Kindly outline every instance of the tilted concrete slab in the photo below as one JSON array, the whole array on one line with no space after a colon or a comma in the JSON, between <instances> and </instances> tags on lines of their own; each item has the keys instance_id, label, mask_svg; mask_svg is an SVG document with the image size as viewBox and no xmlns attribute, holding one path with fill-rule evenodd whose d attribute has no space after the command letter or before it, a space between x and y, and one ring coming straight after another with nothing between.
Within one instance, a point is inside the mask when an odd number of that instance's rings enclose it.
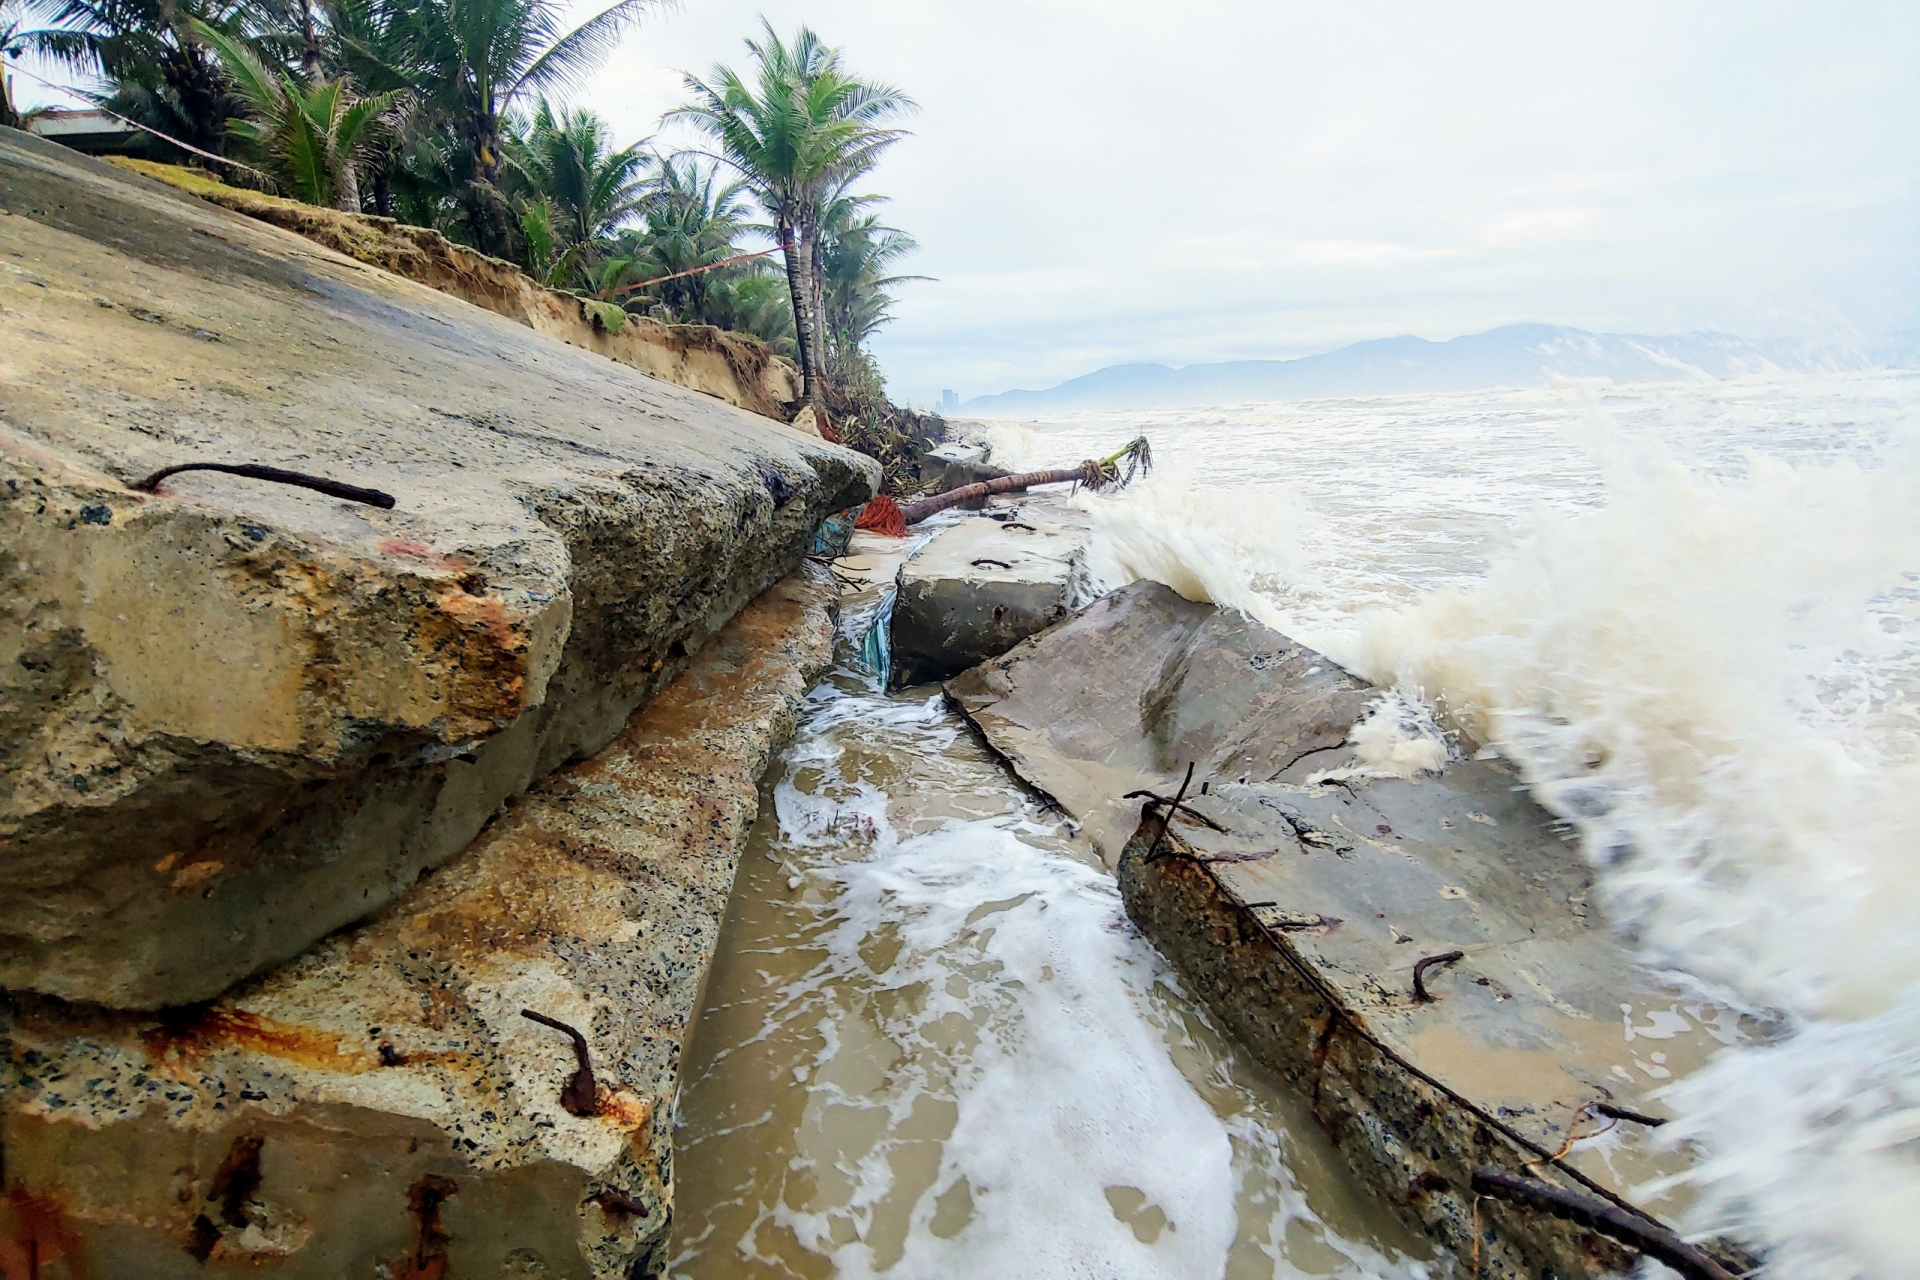
<instances>
[{"instance_id":1,"label":"tilted concrete slab","mask_svg":"<svg viewBox=\"0 0 1920 1280\"><path fill-rule=\"evenodd\" d=\"M923 474L929 474L932 467L940 468L931 492L942 493L1007 475L1008 471L987 461L988 451L984 445L959 441L948 441L928 451L922 463ZM961 504L962 509L979 510L988 506L989 499L979 498Z\"/></svg>"},{"instance_id":2,"label":"tilted concrete slab","mask_svg":"<svg viewBox=\"0 0 1920 1280\"><path fill-rule=\"evenodd\" d=\"M207 1007L160 1019L26 999L0 1027L0 1132L8 1194L0 1200L0 1270L51 1280L163 1280L259 1269L286 1280L513 1276L610 1280L656 1275L664 1263L672 1201L671 1131L679 1068L767 764L796 723L807 688L831 660L835 583L811 565L750 604L599 755L567 767L519 801L468 850L371 920ZM570 1115L560 1096L576 1065L566 1035L521 1017L524 1007L564 1021L584 1033L600 1088L594 1115Z\"/></svg>"},{"instance_id":3,"label":"tilted concrete slab","mask_svg":"<svg viewBox=\"0 0 1920 1280\"><path fill-rule=\"evenodd\" d=\"M1317 653L1212 605L1189 602L1160 584L1138 583L1088 605L1054 629L947 682L946 693L1022 776L1073 815L1112 865L1137 822L1138 803L1120 798L1128 791L1175 781L1190 761L1196 764L1196 779L1270 780L1332 767L1348 758L1344 746L1349 728L1368 703L1370 693Z\"/></svg>"},{"instance_id":4,"label":"tilted concrete slab","mask_svg":"<svg viewBox=\"0 0 1920 1280\"><path fill-rule=\"evenodd\" d=\"M1087 592L1086 517L1057 502L1030 500L1015 504L996 505L987 515L963 518L934 534L901 568L891 631L894 683L900 686L944 679L1006 651L1025 638L1065 618Z\"/></svg>"},{"instance_id":5,"label":"tilted concrete slab","mask_svg":"<svg viewBox=\"0 0 1920 1280\"><path fill-rule=\"evenodd\" d=\"M765 416L788 422L802 391L796 367L756 339L705 325L669 325L538 284L514 265L451 242L432 229L400 224L391 219L316 207L293 200L227 186L202 171L125 157L110 157L107 162L160 181L225 208L274 225L365 263L452 295L563 341ZM799 428L817 436L817 427L807 424Z\"/></svg>"},{"instance_id":6,"label":"tilted concrete slab","mask_svg":"<svg viewBox=\"0 0 1920 1280\"><path fill-rule=\"evenodd\" d=\"M744 603L797 566L823 516L864 500L879 477L871 460L557 341L483 310L65 149L0 129L0 834L0 986L127 1008L201 1001L390 901L466 844L504 800L570 759L595 751ZM187 472L149 496L128 486L159 467L186 462L264 463L389 491L392 511L255 479Z\"/></svg>"},{"instance_id":7,"label":"tilted concrete slab","mask_svg":"<svg viewBox=\"0 0 1920 1280\"><path fill-rule=\"evenodd\" d=\"M1476 1164L1526 1171L1659 1217L1678 1205L1644 1199L1643 1184L1684 1167L1687 1153L1656 1151L1644 1126L1595 1114L1594 1103L1658 1117L1651 1091L1695 1069L1742 1030L1737 1023L1635 963L1587 900L1592 876L1581 856L1500 760L1461 761L1422 779L1352 777L1347 731L1378 694L1325 658L1248 619L1142 582L1108 597L1000 659L949 683L949 695L1022 776L1077 815L1112 813L1113 797L1141 787L1171 793L1189 761L1197 763L1187 803L1215 827L1181 814L1154 850L1160 822L1108 816L1107 825L1136 824L1118 868L1128 912L1259 1059L1301 1088L1357 1173L1404 1216L1465 1257L1479 1223L1485 1277L1596 1277L1631 1265L1631 1252L1587 1230L1490 1201L1476 1209L1469 1187ZM1416 963L1455 951L1458 961L1429 966L1426 1002L1413 991Z\"/></svg>"}]
</instances>

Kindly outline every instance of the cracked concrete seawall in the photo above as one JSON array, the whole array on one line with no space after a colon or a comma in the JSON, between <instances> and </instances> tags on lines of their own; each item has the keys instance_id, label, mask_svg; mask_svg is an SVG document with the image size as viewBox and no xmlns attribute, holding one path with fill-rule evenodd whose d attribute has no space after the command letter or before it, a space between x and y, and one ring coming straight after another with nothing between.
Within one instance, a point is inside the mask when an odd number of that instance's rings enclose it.
<instances>
[{"instance_id":1,"label":"cracked concrete seawall","mask_svg":"<svg viewBox=\"0 0 1920 1280\"><path fill-rule=\"evenodd\" d=\"M473 303L552 337L780 421L792 420L802 392L798 369L757 339L705 325L670 325L639 316L609 315L618 308L589 304L574 295L540 285L514 265L451 242L433 229L405 225L390 219L332 210L229 186L202 171L115 156L109 162L160 181L234 211L290 231L347 256Z\"/></svg>"},{"instance_id":2,"label":"cracked concrete seawall","mask_svg":"<svg viewBox=\"0 0 1920 1280\"><path fill-rule=\"evenodd\" d=\"M466 845L502 802L554 768L600 748L740 606L798 565L821 518L866 499L879 477L871 460L561 343L480 309L51 144L0 129L0 817L0 986L120 1007L151 1008L204 1000L379 908ZM198 461L270 464L391 492L391 511L251 478L187 472L149 496L128 486L161 466Z\"/></svg>"},{"instance_id":3,"label":"cracked concrete seawall","mask_svg":"<svg viewBox=\"0 0 1920 1280\"><path fill-rule=\"evenodd\" d=\"M26 999L0 1025L12 1051L0 1065L0 1131L8 1193L0 1202L0 1273L44 1280L165 1280L260 1268L286 1280L487 1277L616 1280L660 1273L672 1214L672 1121L681 1061L767 766L796 723L808 688L830 662L838 588L828 571L808 564L749 604L602 752L541 782L465 852L372 919L206 1007L157 1018ZM582 1032L598 1089L569 1111L562 1090L578 1069L567 1035L521 1016L523 1008L563 1021Z\"/></svg>"}]
</instances>

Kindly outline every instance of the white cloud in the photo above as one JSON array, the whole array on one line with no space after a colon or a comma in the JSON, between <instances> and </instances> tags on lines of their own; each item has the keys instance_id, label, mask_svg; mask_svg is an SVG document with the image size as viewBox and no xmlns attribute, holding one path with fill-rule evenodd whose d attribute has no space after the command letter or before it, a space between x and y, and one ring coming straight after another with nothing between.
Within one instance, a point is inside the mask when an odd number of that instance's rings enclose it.
<instances>
[{"instance_id":1,"label":"white cloud","mask_svg":"<svg viewBox=\"0 0 1920 1280\"><path fill-rule=\"evenodd\" d=\"M763 11L782 32L804 20L845 49L851 65L913 93L924 109L871 185L894 197L887 214L925 246L911 269L939 280L910 286L877 347L897 391L924 404L949 385L965 395L1055 382L1124 359L1174 363L1298 354L1401 331L1439 338L1520 319L1639 331L1847 323L1870 333L1920 324L1920 79L1910 72L1920 19L1913 0L1863 0L1835 7L1787 0L1631 0L1605 5L1544 5L1523 0L1440 6L1421 0L1182 0L690 0L645 20L580 96L637 139L682 98L680 71L740 60Z\"/></svg>"}]
</instances>

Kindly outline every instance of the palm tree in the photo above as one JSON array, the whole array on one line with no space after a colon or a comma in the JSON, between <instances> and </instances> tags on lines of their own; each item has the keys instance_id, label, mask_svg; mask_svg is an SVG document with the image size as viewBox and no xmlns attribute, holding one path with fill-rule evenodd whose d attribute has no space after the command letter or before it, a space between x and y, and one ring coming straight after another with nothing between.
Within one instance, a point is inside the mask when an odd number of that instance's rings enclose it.
<instances>
[{"instance_id":1,"label":"palm tree","mask_svg":"<svg viewBox=\"0 0 1920 1280\"><path fill-rule=\"evenodd\" d=\"M543 97L525 130L510 126L501 134L506 185L528 203L521 222L528 231L530 250L536 237L548 240L544 253L553 268L564 258L575 264L592 255L595 246L613 236L638 210L648 183L644 174L650 160L637 143L619 150L612 146L610 129L598 115L583 109L557 113ZM561 284L569 272L562 269L550 283Z\"/></svg>"},{"instance_id":2,"label":"palm tree","mask_svg":"<svg viewBox=\"0 0 1920 1280\"><path fill-rule=\"evenodd\" d=\"M693 100L669 116L690 120L708 134L718 148L717 158L737 171L772 221L785 262L806 402L817 403L822 353L813 280L814 251L821 215L831 194L874 166L881 152L904 134L887 123L913 107L911 100L890 86L860 79L842 69L840 51L824 44L813 31L802 26L789 45L763 19L764 39L746 41L756 68L752 84L729 67L716 66L705 81L690 75L685 84Z\"/></svg>"},{"instance_id":3,"label":"palm tree","mask_svg":"<svg viewBox=\"0 0 1920 1280\"><path fill-rule=\"evenodd\" d=\"M891 319L890 309L895 299L887 290L902 283L930 279L923 276L891 273L895 263L918 249L917 241L908 234L881 224L875 214L858 212L860 206L879 202L870 196L836 208L820 237L821 310L828 362L837 372L849 368L870 336Z\"/></svg>"},{"instance_id":4,"label":"palm tree","mask_svg":"<svg viewBox=\"0 0 1920 1280\"><path fill-rule=\"evenodd\" d=\"M218 56L236 92L251 106L253 117L229 121L228 132L248 144L271 174L293 196L308 203L358 211L361 205L357 168L374 136L389 124L402 97L397 90L356 99L341 78L302 83L284 69L269 69L250 46L199 21L192 22L193 33Z\"/></svg>"},{"instance_id":5,"label":"palm tree","mask_svg":"<svg viewBox=\"0 0 1920 1280\"><path fill-rule=\"evenodd\" d=\"M4 57L17 57L23 51L19 41L21 23L16 4L11 0L0 0L0 127L20 128L23 120L12 104L10 83L5 71Z\"/></svg>"},{"instance_id":6,"label":"palm tree","mask_svg":"<svg viewBox=\"0 0 1920 1280\"><path fill-rule=\"evenodd\" d=\"M427 116L447 129L458 152L457 177L465 184L460 196L468 229L479 248L499 255L511 250L513 216L498 189L504 120L521 96L566 87L600 62L626 28L661 0L619 0L570 30L565 23L567 8L560 0L395 0L405 8L403 48L398 56Z\"/></svg>"},{"instance_id":7,"label":"palm tree","mask_svg":"<svg viewBox=\"0 0 1920 1280\"><path fill-rule=\"evenodd\" d=\"M765 258L758 258L740 269L733 269L709 287L703 299L699 321L755 337L789 358L797 358L797 347L786 283Z\"/></svg>"},{"instance_id":8,"label":"palm tree","mask_svg":"<svg viewBox=\"0 0 1920 1280\"><path fill-rule=\"evenodd\" d=\"M655 159L654 176L639 205L647 227L629 279L677 276L650 288L651 300L674 318L693 323L720 323L709 314L709 297L747 269L692 272L740 255L737 239L746 230L741 183L722 184L716 171L692 161L662 156Z\"/></svg>"}]
</instances>

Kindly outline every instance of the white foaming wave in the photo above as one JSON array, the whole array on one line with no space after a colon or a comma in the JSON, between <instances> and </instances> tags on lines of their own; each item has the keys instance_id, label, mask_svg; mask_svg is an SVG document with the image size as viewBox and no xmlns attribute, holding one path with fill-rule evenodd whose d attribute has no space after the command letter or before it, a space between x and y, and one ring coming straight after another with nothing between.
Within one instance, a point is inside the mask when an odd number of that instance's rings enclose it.
<instances>
[{"instance_id":1,"label":"white foaming wave","mask_svg":"<svg viewBox=\"0 0 1920 1280\"><path fill-rule=\"evenodd\" d=\"M1303 551L1316 522L1302 501L1275 481L1254 482L1231 466L1203 469L1190 454L1169 452L1164 446L1152 469L1122 490L1100 493L1079 489L1068 501L1089 517L1088 569L1092 586L1103 593L1142 580L1162 583L1189 600L1232 608L1305 642L1335 647L1351 623L1342 611L1301 607L1304 596L1322 595L1313 560ZM1064 438L1024 422L1004 421L972 427L969 437L988 444L995 464L1013 470L1062 465ZM1110 436L1116 449L1139 423L1117 420L1098 422L1102 449Z\"/></svg>"},{"instance_id":2,"label":"white foaming wave","mask_svg":"<svg viewBox=\"0 0 1920 1280\"><path fill-rule=\"evenodd\" d=\"M1541 514L1537 533L1475 588L1443 591L1401 614L1376 620L1343 660L1374 681L1431 691L1457 726L1518 762L1538 798L1578 826L1614 920L1629 929L1650 959L1788 1016L1792 1034L1773 1046L1730 1048L1670 1093L1679 1121L1665 1133L1709 1152L1687 1178L1701 1189L1694 1225L1733 1232L1770 1252L1773 1274L1827 1280L1909 1275L1920 1250L1920 985L1919 773L1911 689L1900 687L1920 651L1912 605L1920 575L1920 451L1910 430L1870 468L1851 461L1796 466L1755 456L1739 481L1699 476L1656 450L1609 450L1607 506L1584 514Z\"/></svg>"},{"instance_id":3,"label":"white foaming wave","mask_svg":"<svg viewBox=\"0 0 1920 1280\"><path fill-rule=\"evenodd\" d=\"M989 448L989 458L992 464L1008 471L1036 469L1063 464L1046 456L1043 437L1031 424L1012 420L970 424L965 430L965 438L984 444Z\"/></svg>"},{"instance_id":4,"label":"white foaming wave","mask_svg":"<svg viewBox=\"0 0 1920 1280\"><path fill-rule=\"evenodd\" d=\"M1378 695L1349 731L1347 743L1355 748L1354 764L1309 775L1309 785L1352 778L1389 778L1408 779L1442 771L1454 753L1430 706L1418 696L1407 696L1394 688Z\"/></svg>"},{"instance_id":5,"label":"white foaming wave","mask_svg":"<svg viewBox=\"0 0 1920 1280\"><path fill-rule=\"evenodd\" d=\"M1070 504L1088 513L1091 533L1088 550L1088 570L1096 586L1108 591L1138 580L1159 581L1186 598L1237 609L1277 629L1287 630L1293 622L1262 585L1277 587L1297 580L1303 565L1298 550L1301 509L1279 492L1237 495L1223 492L1183 458L1159 462L1152 473L1117 493L1078 492Z\"/></svg>"},{"instance_id":6,"label":"white foaming wave","mask_svg":"<svg viewBox=\"0 0 1920 1280\"><path fill-rule=\"evenodd\" d=\"M839 1205L825 1210L779 1202L766 1215L848 1277L991 1275L1101 1278L1218 1275L1235 1240L1249 1179L1259 1174L1273 1223L1264 1238L1282 1242L1294 1223L1348 1259L1348 1276L1424 1277L1422 1264L1396 1262L1325 1229L1294 1187L1276 1134L1243 1116L1221 1120L1181 1073L1151 1012L1155 988L1175 981L1164 961L1128 926L1112 878L1046 844L1050 831L1024 816L949 822L929 833L904 837L888 820L886 796L867 783L838 776L839 752L826 732L815 732L796 747L795 769L819 769L827 784L809 794L787 777L774 791L783 837L794 849L822 852L805 867L833 924L817 941L826 958L794 986L784 1016L819 1006L824 990L857 990L878 1034L898 1050L885 1085L848 1094L827 1080L840 1036L858 1031L857 1018L821 1016L822 1048L809 1089L834 1106L884 1106L890 1136L932 1100L953 1104L956 1117L932 1185L918 1197L898 1261L879 1257L862 1230L847 1241L844 1221L871 1222L872 1208L896 1191L895 1151L924 1140L885 1137L856 1158L839 1157L833 1176L852 1185ZM876 730L924 731L935 726L937 701L918 707L842 695L817 709L814 726L870 719ZM849 863L831 855L852 821L873 832L869 856ZM970 1199L966 1224L934 1230L941 1204ZM1140 1236L1118 1211L1163 1215L1167 1226ZM1132 1190L1140 1208L1108 1194ZM750 1231L740 1247L754 1257Z\"/></svg>"}]
</instances>

